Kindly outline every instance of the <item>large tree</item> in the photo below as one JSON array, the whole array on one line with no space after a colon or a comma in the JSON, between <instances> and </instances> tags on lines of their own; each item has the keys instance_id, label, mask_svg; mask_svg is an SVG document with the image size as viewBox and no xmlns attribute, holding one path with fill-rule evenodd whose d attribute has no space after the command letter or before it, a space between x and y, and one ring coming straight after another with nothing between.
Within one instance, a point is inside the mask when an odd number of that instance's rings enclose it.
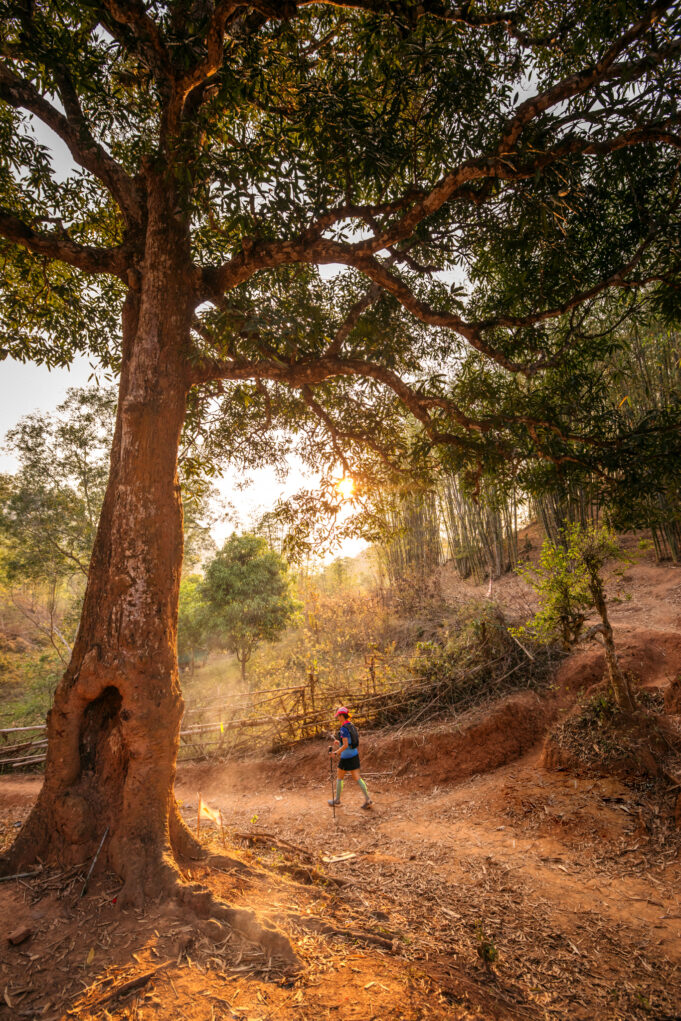
<instances>
[{"instance_id":1,"label":"large tree","mask_svg":"<svg viewBox=\"0 0 681 1021\"><path fill-rule=\"evenodd\" d=\"M602 353L605 330L588 325L612 303L629 309L638 294L658 294L665 307L674 306L678 254L677 219L679 17L676 3L623 0L618 4L412 0L0 0L0 218L3 354L60 365L84 351L121 375L110 470L75 647L50 714L45 785L5 864L13 868L36 857L82 862L111 828L102 857L125 881L118 903L139 903L149 896L181 894L174 856L198 851L182 821L172 792L182 706L176 655L177 604L182 558L182 515L176 453L187 411L204 422L209 397L218 403L232 454L244 453L235 437L247 435L254 451L267 449L267 428L284 420L319 421L329 435L329 456L342 460L359 440L394 463L403 447L381 424L401 405L414 418L425 443L443 442L474 462L488 446L509 460L511 426L554 462L598 451L598 437L577 435L567 426L579 365ZM477 402L502 379L506 388L498 411ZM73 166L55 165L49 151L55 135L67 149ZM345 270L331 279L317 268L334 265ZM472 287L455 287L465 270Z\"/></svg>"}]
</instances>

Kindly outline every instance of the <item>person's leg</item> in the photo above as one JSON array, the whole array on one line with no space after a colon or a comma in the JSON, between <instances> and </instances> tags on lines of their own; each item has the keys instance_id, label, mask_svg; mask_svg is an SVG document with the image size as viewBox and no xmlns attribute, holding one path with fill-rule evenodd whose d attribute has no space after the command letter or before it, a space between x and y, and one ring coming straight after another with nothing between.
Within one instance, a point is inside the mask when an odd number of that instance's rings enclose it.
<instances>
[{"instance_id":1,"label":"person's leg","mask_svg":"<svg viewBox=\"0 0 681 1021\"><path fill-rule=\"evenodd\" d=\"M364 804L366 805L371 803L371 800L366 783L361 777L359 769L352 771L352 774L359 786L363 794L364 798Z\"/></svg>"},{"instance_id":2,"label":"person's leg","mask_svg":"<svg viewBox=\"0 0 681 1021\"><path fill-rule=\"evenodd\" d=\"M345 772L339 768L337 771L336 792L335 799L337 804L340 804L343 785L344 780L345 776Z\"/></svg>"}]
</instances>

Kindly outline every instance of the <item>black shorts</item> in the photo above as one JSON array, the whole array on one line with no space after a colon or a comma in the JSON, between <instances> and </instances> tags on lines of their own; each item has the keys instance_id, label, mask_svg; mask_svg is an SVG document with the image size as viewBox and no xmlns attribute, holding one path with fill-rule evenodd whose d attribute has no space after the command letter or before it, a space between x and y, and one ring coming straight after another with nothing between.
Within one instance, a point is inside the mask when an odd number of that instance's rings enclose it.
<instances>
[{"instance_id":1,"label":"black shorts","mask_svg":"<svg viewBox=\"0 0 681 1021\"><path fill-rule=\"evenodd\" d=\"M360 762L359 755L357 752L353 757L339 758L338 769L345 771L349 771L358 770L360 767Z\"/></svg>"}]
</instances>

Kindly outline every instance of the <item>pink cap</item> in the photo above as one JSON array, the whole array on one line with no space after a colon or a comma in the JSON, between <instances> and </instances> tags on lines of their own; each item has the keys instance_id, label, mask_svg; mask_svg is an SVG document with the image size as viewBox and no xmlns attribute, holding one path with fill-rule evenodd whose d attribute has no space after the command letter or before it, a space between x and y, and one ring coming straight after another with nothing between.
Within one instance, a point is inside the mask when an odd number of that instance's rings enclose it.
<instances>
[{"instance_id":1,"label":"pink cap","mask_svg":"<svg viewBox=\"0 0 681 1021\"><path fill-rule=\"evenodd\" d=\"M335 717L342 715L350 716L349 710L344 706L342 706L337 709L335 713Z\"/></svg>"}]
</instances>

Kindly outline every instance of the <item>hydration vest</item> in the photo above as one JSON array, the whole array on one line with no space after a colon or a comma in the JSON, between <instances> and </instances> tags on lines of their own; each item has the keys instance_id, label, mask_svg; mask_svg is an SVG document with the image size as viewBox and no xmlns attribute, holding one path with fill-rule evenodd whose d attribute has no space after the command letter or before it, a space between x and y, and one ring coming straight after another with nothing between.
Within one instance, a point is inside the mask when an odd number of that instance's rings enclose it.
<instances>
[{"instance_id":1,"label":"hydration vest","mask_svg":"<svg viewBox=\"0 0 681 1021\"><path fill-rule=\"evenodd\" d=\"M342 725L349 731L350 735L349 747L354 750L358 748L359 744L359 735L357 729L354 724L349 721ZM338 739L340 744L342 745L342 739L339 730Z\"/></svg>"}]
</instances>

